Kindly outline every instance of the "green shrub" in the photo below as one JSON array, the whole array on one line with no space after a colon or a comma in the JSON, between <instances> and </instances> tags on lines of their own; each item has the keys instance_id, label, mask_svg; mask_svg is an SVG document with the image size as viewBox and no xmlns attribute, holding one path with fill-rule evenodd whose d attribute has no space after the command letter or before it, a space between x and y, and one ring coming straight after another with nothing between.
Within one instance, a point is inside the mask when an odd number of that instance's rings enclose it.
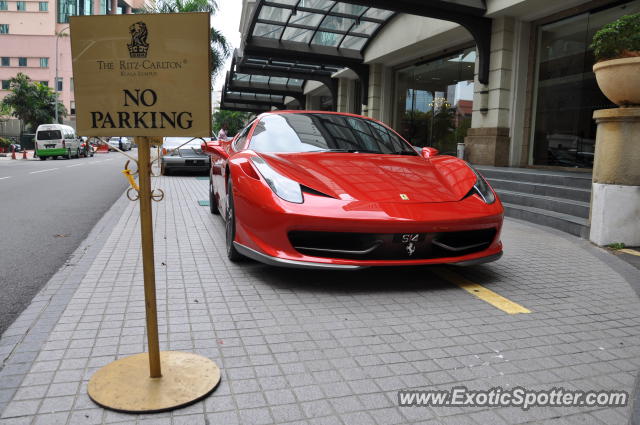
<instances>
[{"instance_id":1,"label":"green shrub","mask_svg":"<svg viewBox=\"0 0 640 425\"><path fill-rule=\"evenodd\" d=\"M640 13L624 16L615 21L604 26L595 34L591 45L597 62L612 59L628 57L640 56Z\"/></svg>"},{"instance_id":2,"label":"green shrub","mask_svg":"<svg viewBox=\"0 0 640 425\"><path fill-rule=\"evenodd\" d=\"M9 139L5 139L7 138L0 137L0 147L7 147L13 142Z\"/></svg>"}]
</instances>

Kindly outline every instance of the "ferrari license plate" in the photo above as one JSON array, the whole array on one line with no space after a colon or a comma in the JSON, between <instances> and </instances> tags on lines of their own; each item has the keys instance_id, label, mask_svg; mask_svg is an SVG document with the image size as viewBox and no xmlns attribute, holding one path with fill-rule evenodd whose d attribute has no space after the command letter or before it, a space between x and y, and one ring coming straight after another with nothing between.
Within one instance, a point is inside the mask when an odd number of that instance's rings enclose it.
<instances>
[{"instance_id":1,"label":"ferrari license plate","mask_svg":"<svg viewBox=\"0 0 640 425\"><path fill-rule=\"evenodd\" d=\"M405 234L395 234L394 237L393 242L396 243L401 243L405 244L412 243L416 243L421 242L425 240L425 234L411 233L407 233Z\"/></svg>"}]
</instances>

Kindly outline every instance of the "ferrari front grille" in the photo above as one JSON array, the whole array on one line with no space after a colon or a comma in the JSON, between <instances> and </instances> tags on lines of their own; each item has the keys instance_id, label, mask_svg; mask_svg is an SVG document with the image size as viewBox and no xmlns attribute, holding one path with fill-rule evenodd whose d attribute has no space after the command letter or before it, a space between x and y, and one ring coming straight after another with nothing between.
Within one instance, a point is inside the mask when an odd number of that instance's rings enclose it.
<instances>
[{"instance_id":1,"label":"ferrari front grille","mask_svg":"<svg viewBox=\"0 0 640 425\"><path fill-rule=\"evenodd\" d=\"M487 248L493 241L497 232L495 228L487 229L451 232L425 233L383 234L342 232L293 231L288 234L290 243L299 252L306 255L318 257L367 260L403 260L457 257L481 251Z\"/></svg>"}]
</instances>

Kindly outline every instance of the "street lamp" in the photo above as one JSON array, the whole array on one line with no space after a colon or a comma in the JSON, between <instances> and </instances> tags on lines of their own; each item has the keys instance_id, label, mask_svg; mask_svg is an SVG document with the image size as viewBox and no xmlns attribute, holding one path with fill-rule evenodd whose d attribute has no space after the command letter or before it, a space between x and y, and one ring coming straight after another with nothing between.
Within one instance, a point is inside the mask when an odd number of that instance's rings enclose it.
<instances>
[{"instance_id":1,"label":"street lamp","mask_svg":"<svg viewBox=\"0 0 640 425\"><path fill-rule=\"evenodd\" d=\"M64 34L64 31L69 30L69 25L58 32L55 33L56 37L55 60L55 79L54 83L55 87L55 101L56 99L55 108L55 123L57 124L59 123L58 110L58 101L59 97L58 86L58 64L59 60L58 51L58 44L59 38L64 36L68 36L70 34Z\"/></svg>"}]
</instances>

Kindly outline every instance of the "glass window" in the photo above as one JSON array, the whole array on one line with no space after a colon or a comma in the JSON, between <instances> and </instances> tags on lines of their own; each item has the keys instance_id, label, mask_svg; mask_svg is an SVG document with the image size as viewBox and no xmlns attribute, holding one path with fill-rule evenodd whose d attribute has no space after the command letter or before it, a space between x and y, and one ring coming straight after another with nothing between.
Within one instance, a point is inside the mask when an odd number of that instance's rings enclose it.
<instances>
[{"instance_id":1,"label":"glass window","mask_svg":"<svg viewBox=\"0 0 640 425\"><path fill-rule=\"evenodd\" d=\"M43 68L47 68L48 66L48 58L40 58L40 67Z\"/></svg>"},{"instance_id":2,"label":"glass window","mask_svg":"<svg viewBox=\"0 0 640 425\"><path fill-rule=\"evenodd\" d=\"M592 67L595 62L593 54L589 46L596 31L606 24L624 15L640 12L640 1L636 0L627 4L607 9L575 16L539 27L536 70L534 115L532 129L532 163L536 165L547 165L586 168L592 168L595 144L596 125L592 117L594 110L615 107L599 90Z\"/></svg>"},{"instance_id":3,"label":"glass window","mask_svg":"<svg viewBox=\"0 0 640 425\"><path fill-rule=\"evenodd\" d=\"M8 10L8 2L5 0L0 0L0 10Z\"/></svg>"},{"instance_id":4,"label":"glass window","mask_svg":"<svg viewBox=\"0 0 640 425\"><path fill-rule=\"evenodd\" d=\"M20 11L26 11L26 1L17 1L17 10Z\"/></svg>"},{"instance_id":5,"label":"glass window","mask_svg":"<svg viewBox=\"0 0 640 425\"><path fill-rule=\"evenodd\" d=\"M38 132L37 133L37 140L54 140L61 139L62 135L60 130L43 130Z\"/></svg>"},{"instance_id":6,"label":"glass window","mask_svg":"<svg viewBox=\"0 0 640 425\"><path fill-rule=\"evenodd\" d=\"M48 86L49 85L48 81L39 81L40 84L44 86Z\"/></svg>"},{"instance_id":7,"label":"glass window","mask_svg":"<svg viewBox=\"0 0 640 425\"><path fill-rule=\"evenodd\" d=\"M43 1L39 2L39 11L44 12L48 11L48 2L41 2Z\"/></svg>"},{"instance_id":8,"label":"glass window","mask_svg":"<svg viewBox=\"0 0 640 425\"><path fill-rule=\"evenodd\" d=\"M2 57L0 63L1 66L6 67L10 66L10 58L8 57Z\"/></svg>"},{"instance_id":9,"label":"glass window","mask_svg":"<svg viewBox=\"0 0 640 425\"><path fill-rule=\"evenodd\" d=\"M471 123L474 85L473 83L476 54L475 48L468 48L455 54L402 69L396 73L396 88L395 125L401 135L415 146L434 146L442 153L455 155L457 143L463 142Z\"/></svg>"},{"instance_id":10,"label":"glass window","mask_svg":"<svg viewBox=\"0 0 640 425\"><path fill-rule=\"evenodd\" d=\"M70 113L71 115L75 115L76 111L75 112L76 106L75 108L75 103L76 102L72 101L70 103Z\"/></svg>"},{"instance_id":11,"label":"glass window","mask_svg":"<svg viewBox=\"0 0 640 425\"><path fill-rule=\"evenodd\" d=\"M19 57L18 60L18 66L23 67L27 67L27 58L25 57Z\"/></svg>"},{"instance_id":12,"label":"glass window","mask_svg":"<svg viewBox=\"0 0 640 425\"><path fill-rule=\"evenodd\" d=\"M415 150L388 128L376 122L362 118L333 114L293 113L269 115L261 119L255 129L250 142L251 149L260 152L307 152L322 151L387 154L417 155Z\"/></svg>"},{"instance_id":13,"label":"glass window","mask_svg":"<svg viewBox=\"0 0 640 425\"><path fill-rule=\"evenodd\" d=\"M56 91L63 91L63 79L60 77L58 77L56 83Z\"/></svg>"},{"instance_id":14,"label":"glass window","mask_svg":"<svg viewBox=\"0 0 640 425\"><path fill-rule=\"evenodd\" d=\"M10 86L10 81L8 80L2 80L2 90L9 90Z\"/></svg>"},{"instance_id":15,"label":"glass window","mask_svg":"<svg viewBox=\"0 0 640 425\"><path fill-rule=\"evenodd\" d=\"M0 24L0 34L9 34L9 25L7 24Z\"/></svg>"}]
</instances>

